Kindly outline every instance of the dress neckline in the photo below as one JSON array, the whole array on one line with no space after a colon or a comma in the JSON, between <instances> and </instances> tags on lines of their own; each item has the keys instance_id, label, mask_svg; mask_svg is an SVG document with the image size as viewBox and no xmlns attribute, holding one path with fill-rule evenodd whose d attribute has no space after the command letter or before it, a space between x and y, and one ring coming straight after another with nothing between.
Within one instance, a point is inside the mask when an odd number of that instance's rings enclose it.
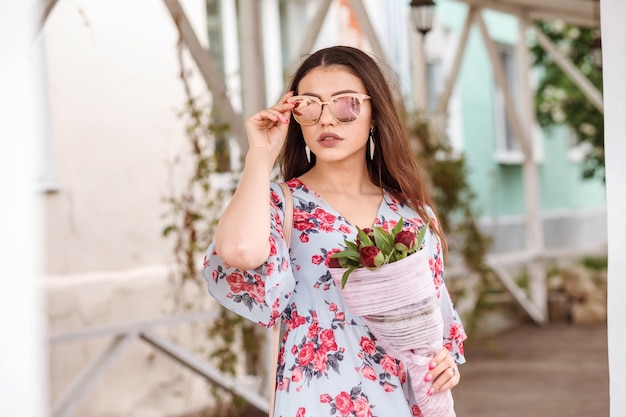
<instances>
[{"instance_id":1,"label":"dress neckline","mask_svg":"<svg viewBox=\"0 0 626 417\"><path fill-rule=\"evenodd\" d=\"M354 224L338 210L326 200L316 191L302 182L299 178L293 178L292 181L294 181L305 190L313 194L322 204L317 204L324 206L331 211L340 218L348 225L355 229L360 226ZM384 207L384 206L388 204L388 192L382 187L382 193L381 200L378 206L375 217L369 226L365 226L370 228L376 225L381 217L381 213Z\"/></svg>"}]
</instances>

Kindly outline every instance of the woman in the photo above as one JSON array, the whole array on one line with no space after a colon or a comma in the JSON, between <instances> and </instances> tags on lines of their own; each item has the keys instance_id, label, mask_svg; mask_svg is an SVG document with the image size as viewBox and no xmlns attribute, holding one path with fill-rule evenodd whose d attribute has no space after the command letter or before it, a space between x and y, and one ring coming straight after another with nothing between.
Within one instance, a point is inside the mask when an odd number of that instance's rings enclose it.
<instances>
[{"instance_id":1,"label":"woman","mask_svg":"<svg viewBox=\"0 0 626 417\"><path fill-rule=\"evenodd\" d=\"M457 364L464 362L462 345L465 335L442 280L442 244L446 243L436 220L424 180L420 176L390 88L380 68L372 58L356 48L338 46L321 50L308 57L295 73L288 92L277 104L250 117L246 123L249 147L240 184L219 222L214 243L207 251L204 274L212 295L226 307L269 328L280 316L286 329L277 364L275 416L421 416L412 392L404 364L388 355L371 334L361 317L351 315L344 305L339 288L335 286L328 271L331 254L341 251L345 239L355 239L357 226L364 228L376 225L391 228L403 217L406 227L418 229L430 219L430 230L425 240L445 322L444 349L434 357L424 378L431 394L452 389L460 380ZM278 184L270 183L271 171L277 159L292 196L285 196ZM283 230L285 198L294 198L292 230ZM290 247L285 244L285 232L292 236Z\"/></svg>"}]
</instances>

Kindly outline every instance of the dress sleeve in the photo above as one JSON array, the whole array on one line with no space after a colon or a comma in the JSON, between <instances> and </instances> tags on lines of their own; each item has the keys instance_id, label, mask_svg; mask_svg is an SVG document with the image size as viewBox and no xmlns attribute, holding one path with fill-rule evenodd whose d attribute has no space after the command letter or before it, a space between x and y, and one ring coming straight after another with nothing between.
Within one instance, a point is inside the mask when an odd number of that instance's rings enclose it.
<instances>
[{"instance_id":1,"label":"dress sleeve","mask_svg":"<svg viewBox=\"0 0 626 417\"><path fill-rule=\"evenodd\" d=\"M270 217L271 227L269 239L270 245L270 254L266 261L259 267L253 270L241 270L231 267L223 261L215 251L215 242L211 243L206 252L204 259L203 275L208 285L209 293L222 305L232 311L263 326L271 327L287 305L295 286L295 281L290 263L289 249L286 243L283 230L284 216L284 195L280 186L272 183L270 189Z\"/></svg>"},{"instance_id":2,"label":"dress sleeve","mask_svg":"<svg viewBox=\"0 0 626 417\"><path fill-rule=\"evenodd\" d=\"M442 246L439 238L434 232L430 231L430 242L428 248L430 252L430 266L433 273L433 277L437 290L444 323L443 344L450 352L457 364L461 364L465 363L463 343L467 338L463 325L455 308L444 280L444 267ZM437 221L434 215L430 220L431 224Z\"/></svg>"}]
</instances>

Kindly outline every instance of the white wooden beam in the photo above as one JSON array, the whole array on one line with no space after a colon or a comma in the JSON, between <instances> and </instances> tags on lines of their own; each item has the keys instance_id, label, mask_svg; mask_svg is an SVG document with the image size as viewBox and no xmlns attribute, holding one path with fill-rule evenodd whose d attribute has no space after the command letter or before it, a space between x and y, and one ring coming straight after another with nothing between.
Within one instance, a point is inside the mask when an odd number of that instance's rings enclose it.
<instances>
[{"instance_id":1,"label":"white wooden beam","mask_svg":"<svg viewBox=\"0 0 626 417\"><path fill-rule=\"evenodd\" d=\"M58 1L59 0L49 0L45 1L45 6L43 10L43 14L41 20L41 24L39 24L43 27L48 18Z\"/></svg>"},{"instance_id":2,"label":"white wooden beam","mask_svg":"<svg viewBox=\"0 0 626 417\"><path fill-rule=\"evenodd\" d=\"M489 267L493 270L508 292L512 295L515 300L536 323L544 323L544 313L534 304L518 286L515 282L511 274L503 267L499 265L491 263L488 263Z\"/></svg>"},{"instance_id":3,"label":"white wooden beam","mask_svg":"<svg viewBox=\"0 0 626 417\"><path fill-rule=\"evenodd\" d=\"M572 62L561 53L558 49L538 27L533 26L535 35L540 46L549 53L556 63L570 78L579 88L581 91L600 112L604 112L604 107L602 94L598 90L580 71Z\"/></svg>"},{"instance_id":4,"label":"white wooden beam","mask_svg":"<svg viewBox=\"0 0 626 417\"><path fill-rule=\"evenodd\" d=\"M601 1L602 13L603 79L606 109L604 118L605 129L606 183L608 233L608 340L610 417L622 417L626 408L626 356L623 351L626 344L626 302L626 210L626 165L623 160L626 153L626 124L624 120L624 110L626 106L626 43L626 26L623 18L626 14L626 3L622 0L605 0Z\"/></svg>"},{"instance_id":5,"label":"white wooden beam","mask_svg":"<svg viewBox=\"0 0 626 417\"><path fill-rule=\"evenodd\" d=\"M444 87L437 100L437 107L433 119L433 132L436 140L441 140L443 135L448 114L449 103L457 80L469 37L470 31L476 16L477 10L475 7L471 7L468 12L461 34L451 69L446 79Z\"/></svg>"},{"instance_id":6,"label":"white wooden beam","mask_svg":"<svg viewBox=\"0 0 626 417\"><path fill-rule=\"evenodd\" d=\"M533 137L533 133L536 123L534 99L534 92L531 88L531 76L530 72L531 64L530 53L526 38L528 32L527 19L518 18L518 32L516 49L518 77L519 101L518 113L527 134L526 139L529 153L524 159L523 166L525 213L526 219L525 236L527 247L532 256L531 260L528 265L528 273L530 277L529 288L530 298L544 319L540 322L544 324L547 320L547 290L545 269L544 265L539 259L539 255L544 251L543 222L541 216L541 211L539 182L539 175L536 160L535 141Z\"/></svg>"},{"instance_id":7,"label":"white wooden beam","mask_svg":"<svg viewBox=\"0 0 626 417\"><path fill-rule=\"evenodd\" d=\"M263 49L261 27L261 2L257 0L240 0L238 9L239 19L239 47L241 64L240 68L243 104L243 115L244 119L249 117L255 113L266 107L266 89L265 69L263 57Z\"/></svg>"},{"instance_id":8,"label":"white wooden beam","mask_svg":"<svg viewBox=\"0 0 626 417\"><path fill-rule=\"evenodd\" d=\"M321 0L314 17L311 21L306 24L307 31L303 39L297 56L292 58L290 67L293 72L298 65L302 60L302 57L310 53L314 46L325 19L328 13L328 11L333 0Z\"/></svg>"},{"instance_id":9,"label":"white wooden beam","mask_svg":"<svg viewBox=\"0 0 626 417\"><path fill-rule=\"evenodd\" d=\"M233 136L244 154L248 147L247 139L242 118L234 109L228 95L227 89L222 75L208 53L201 44L183 9L178 0L163 0L178 29L180 37L185 43L200 72L212 94L214 105L224 119L229 125Z\"/></svg>"},{"instance_id":10,"label":"white wooden beam","mask_svg":"<svg viewBox=\"0 0 626 417\"><path fill-rule=\"evenodd\" d=\"M567 3L545 2L543 8L536 5L525 4L521 2L514 3L510 0L457 0L472 6L490 9L504 13L517 15L522 14L526 14L532 21L541 20L552 20L556 19L564 21L571 24L588 27L597 27L599 23L597 15L592 12L593 8L589 7L586 11L575 8L570 8ZM584 0L590 3L593 0Z\"/></svg>"},{"instance_id":11,"label":"white wooden beam","mask_svg":"<svg viewBox=\"0 0 626 417\"><path fill-rule=\"evenodd\" d=\"M362 30L369 42L374 54L381 59L386 59L388 58L381 45L370 19L367 11L362 1L363 0L349 0L353 11L359 23Z\"/></svg>"},{"instance_id":12,"label":"white wooden beam","mask_svg":"<svg viewBox=\"0 0 626 417\"><path fill-rule=\"evenodd\" d=\"M538 259L543 243L539 196L539 184L537 168L535 161L531 133L532 126L528 125L526 120L520 120L520 112L516 109L495 44L489 35L488 30L480 12L475 17L484 41L492 66L497 85L501 90L504 98L506 115L513 129L515 137L519 144L524 156L523 170L525 205L526 231L526 247L531 256L531 262L528 268L533 281L531 294L533 308L529 308L526 304L521 303L528 313L536 322L541 324L546 322L547 318L545 277ZM528 68L526 68L525 74L521 74L521 82L528 82ZM510 292L510 283L505 282L507 276L499 275ZM520 32L520 42L525 42L525 36ZM530 110L526 110L523 114L529 114ZM528 106L529 96L525 98ZM529 94L527 87L525 94ZM519 297L512 293L517 298Z\"/></svg>"},{"instance_id":13,"label":"white wooden beam","mask_svg":"<svg viewBox=\"0 0 626 417\"><path fill-rule=\"evenodd\" d=\"M40 154L44 136L45 104L46 94L42 80L45 76L40 72L44 68L42 44L37 42L36 35L41 26L42 8L37 0L0 1L0 49L3 55L0 71L0 189L3 193L0 208L0 254L2 269L0 284L0 327L1 331L0 378L0 415L43 417L48 415L49 396L45 342L46 329L42 285L43 246L41 205L43 196L38 194L37 178L41 170Z\"/></svg>"},{"instance_id":14,"label":"white wooden beam","mask_svg":"<svg viewBox=\"0 0 626 417\"><path fill-rule=\"evenodd\" d=\"M529 146L529 136L527 130L524 129L522 123L519 118L513 98L506 79L505 73L498 55L496 46L489 34L488 30L480 12L478 12L475 19L479 27L492 67L496 84L501 91L505 102L505 110L506 116L512 127L516 139L519 143L520 147L525 158L532 158L531 150Z\"/></svg>"}]
</instances>

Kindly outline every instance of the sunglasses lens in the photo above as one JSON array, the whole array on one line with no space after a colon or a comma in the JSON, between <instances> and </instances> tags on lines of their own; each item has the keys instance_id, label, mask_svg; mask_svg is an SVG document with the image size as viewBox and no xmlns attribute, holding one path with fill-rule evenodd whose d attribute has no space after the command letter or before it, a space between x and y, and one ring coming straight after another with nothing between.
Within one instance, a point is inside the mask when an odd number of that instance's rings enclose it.
<instances>
[{"instance_id":1,"label":"sunglasses lens","mask_svg":"<svg viewBox=\"0 0 626 417\"><path fill-rule=\"evenodd\" d=\"M299 98L290 101L296 105L292 111L295 120L302 124L314 124L319 119L321 112L321 106L319 102L313 99L303 98Z\"/></svg>"},{"instance_id":2,"label":"sunglasses lens","mask_svg":"<svg viewBox=\"0 0 626 417\"><path fill-rule=\"evenodd\" d=\"M360 102L357 97L349 96L342 96L332 100L330 107L331 112L335 119L341 122L351 122L357 119L359 115L360 111Z\"/></svg>"}]
</instances>

